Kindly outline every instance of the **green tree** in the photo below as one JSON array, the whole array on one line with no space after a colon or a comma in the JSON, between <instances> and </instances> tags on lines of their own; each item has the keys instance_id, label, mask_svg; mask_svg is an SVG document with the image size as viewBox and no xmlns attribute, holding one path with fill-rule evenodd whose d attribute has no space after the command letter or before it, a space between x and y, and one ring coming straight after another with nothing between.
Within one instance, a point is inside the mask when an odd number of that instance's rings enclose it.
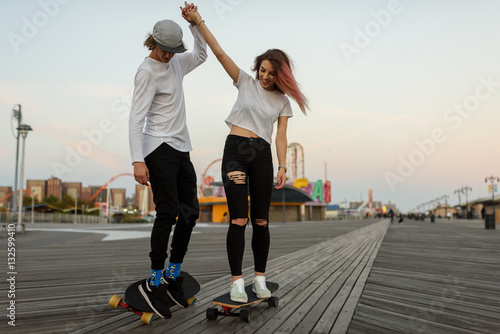
<instances>
[{"instance_id":1,"label":"green tree","mask_svg":"<svg viewBox=\"0 0 500 334\"><path fill-rule=\"evenodd\" d=\"M74 197L71 196L66 194L67 195L63 195L62 199L59 202L59 208L62 209L73 208L75 205L75 201Z\"/></svg>"},{"instance_id":2,"label":"green tree","mask_svg":"<svg viewBox=\"0 0 500 334\"><path fill-rule=\"evenodd\" d=\"M32 198L31 196L27 197L29 196L23 196L23 207L30 206L32 205ZM39 202L36 198L35 196L35 202L34 200L35 205L38 204L39 204Z\"/></svg>"},{"instance_id":3,"label":"green tree","mask_svg":"<svg viewBox=\"0 0 500 334\"><path fill-rule=\"evenodd\" d=\"M42 203L50 205L56 207L58 207L59 203L59 199L55 196L53 195L48 196L50 197L45 197L42 201Z\"/></svg>"}]
</instances>

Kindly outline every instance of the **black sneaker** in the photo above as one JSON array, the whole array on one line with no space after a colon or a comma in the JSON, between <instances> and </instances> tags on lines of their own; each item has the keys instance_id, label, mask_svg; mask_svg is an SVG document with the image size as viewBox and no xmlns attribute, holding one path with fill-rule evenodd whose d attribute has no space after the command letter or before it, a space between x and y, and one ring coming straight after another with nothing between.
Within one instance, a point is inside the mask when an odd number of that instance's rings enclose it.
<instances>
[{"instance_id":1,"label":"black sneaker","mask_svg":"<svg viewBox=\"0 0 500 334\"><path fill-rule=\"evenodd\" d=\"M167 289L166 291L169 297L178 305L186 309L189 305L184 295L184 292L182 288L183 277L179 275L175 281L173 278L165 277L164 278L167 282Z\"/></svg>"},{"instance_id":2,"label":"black sneaker","mask_svg":"<svg viewBox=\"0 0 500 334\"><path fill-rule=\"evenodd\" d=\"M139 286L140 292L149 305L153 310L156 314L163 318L167 319L171 318L171 314L170 310L168 306L168 300L166 294L167 288L167 284L162 278L160 285L156 287L149 277L144 283Z\"/></svg>"}]
</instances>

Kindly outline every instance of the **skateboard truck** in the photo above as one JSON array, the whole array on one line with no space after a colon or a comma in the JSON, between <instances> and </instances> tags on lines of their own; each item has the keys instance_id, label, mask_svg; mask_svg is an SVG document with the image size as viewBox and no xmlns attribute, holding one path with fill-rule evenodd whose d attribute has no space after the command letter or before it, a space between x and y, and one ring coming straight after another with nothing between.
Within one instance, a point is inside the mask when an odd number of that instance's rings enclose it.
<instances>
[{"instance_id":1,"label":"skateboard truck","mask_svg":"<svg viewBox=\"0 0 500 334\"><path fill-rule=\"evenodd\" d=\"M150 324L153 318L154 314L155 313L149 312L145 312L139 311L133 308L123 301L123 298L115 294L111 297L111 298L108 303L111 307L118 308L118 306L120 306L140 316L141 316L141 321L146 324Z\"/></svg>"}]
</instances>

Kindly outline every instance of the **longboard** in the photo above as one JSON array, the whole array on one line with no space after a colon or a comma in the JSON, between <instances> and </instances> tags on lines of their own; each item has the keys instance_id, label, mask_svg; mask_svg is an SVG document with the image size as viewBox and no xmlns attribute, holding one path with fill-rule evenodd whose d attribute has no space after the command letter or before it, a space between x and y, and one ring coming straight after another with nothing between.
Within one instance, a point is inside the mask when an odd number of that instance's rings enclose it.
<instances>
[{"instance_id":1,"label":"longboard","mask_svg":"<svg viewBox=\"0 0 500 334\"><path fill-rule=\"evenodd\" d=\"M120 306L128 310L141 316L141 321L146 324L150 324L154 316L154 312L141 294L138 288L146 279L143 279L131 284L125 291L124 299L118 295L114 294L109 301L109 305L115 308ZM187 304L192 305L196 299L195 295L200 291L200 285L191 275L186 272L181 271L180 275L183 279L182 287L184 291L185 296L189 296ZM177 304L167 296L168 298L168 307L171 308Z\"/></svg>"},{"instance_id":2,"label":"longboard","mask_svg":"<svg viewBox=\"0 0 500 334\"><path fill-rule=\"evenodd\" d=\"M230 292L217 297L211 302L217 307L211 307L206 310L206 317L210 320L216 320L219 315L224 316L228 316L239 317L240 321L249 322L251 319L251 315L250 311L247 307L251 305L266 301L270 307L278 307L279 303L279 299L277 296L273 296L279 289L279 284L272 282L266 282L267 287L271 292L271 298L258 298L256 294L252 290L252 284L246 285L245 287L245 291L248 297L248 301L244 303L235 302L230 299ZM217 306L221 307L222 311L219 310ZM240 312L234 312L238 310Z\"/></svg>"}]
</instances>

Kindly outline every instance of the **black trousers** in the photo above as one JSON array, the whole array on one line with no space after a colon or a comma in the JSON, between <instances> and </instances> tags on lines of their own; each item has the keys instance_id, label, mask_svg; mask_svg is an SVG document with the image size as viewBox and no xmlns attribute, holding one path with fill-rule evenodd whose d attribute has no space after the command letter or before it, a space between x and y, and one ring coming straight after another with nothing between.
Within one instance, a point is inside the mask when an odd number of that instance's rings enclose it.
<instances>
[{"instance_id":1,"label":"black trousers","mask_svg":"<svg viewBox=\"0 0 500 334\"><path fill-rule=\"evenodd\" d=\"M229 135L226 140L221 170L228 206L230 222L234 219L243 218L248 219L249 202L247 198L250 194L250 215L253 229L252 238L252 249L254 257L255 271L265 273L270 244L270 236L268 224L262 225L257 224L257 220L268 222L273 182L273 169L271 149L269 143L260 138L251 138ZM245 244L245 227L230 223L227 236L226 243L228 258L232 276L242 275L242 266Z\"/></svg>"},{"instance_id":2,"label":"black trousers","mask_svg":"<svg viewBox=\"0 0 500 334\"><path fill-rule=\"evenodd\" d=\"M182 263L188 247L192 231L199 216L199 205L197 195L196 174L190 159L189 152L180 152L163 142L159 147L144 159L150 174L150 181L153 193L153 198L156 208L156 216L151 236L151 269L156 270L163 270L167 256L167 249L172 226L176 224L171 245L170 262L177 263Z\"/></svg>"}]
</instances>

